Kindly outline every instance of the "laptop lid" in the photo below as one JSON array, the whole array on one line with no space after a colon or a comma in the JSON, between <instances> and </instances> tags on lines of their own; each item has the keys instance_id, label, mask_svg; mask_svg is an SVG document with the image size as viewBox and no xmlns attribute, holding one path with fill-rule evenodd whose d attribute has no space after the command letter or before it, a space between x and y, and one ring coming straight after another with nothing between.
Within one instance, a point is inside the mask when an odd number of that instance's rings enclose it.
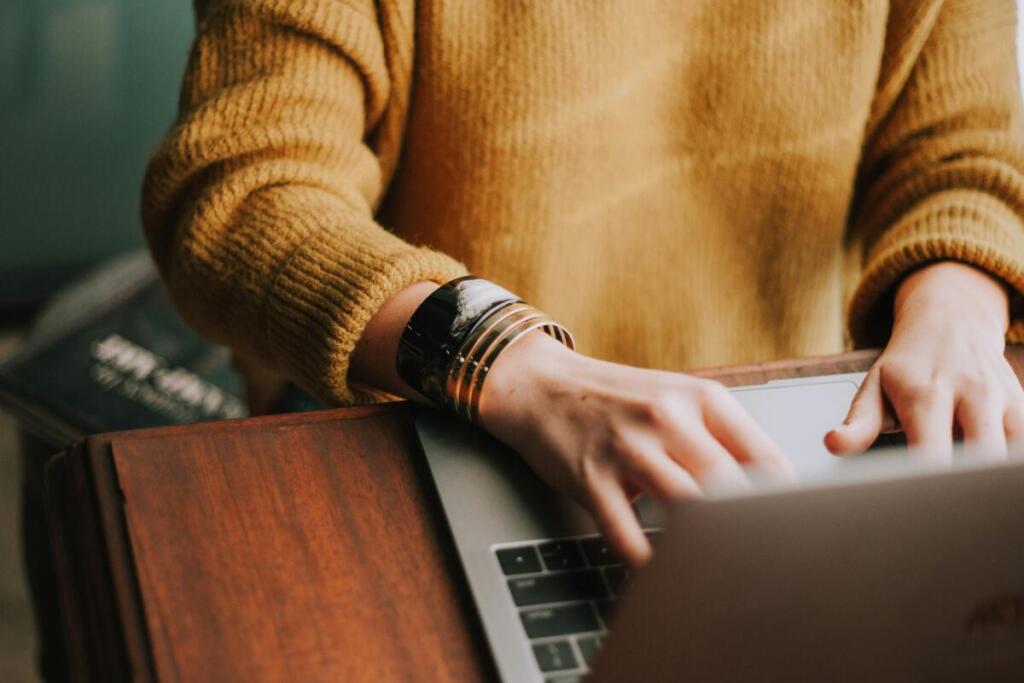
<instances>
[{"instance_id":1,"label":"laptop lid","mask_svg":"<svg viewBox=\"0 0 1024 683\"><path fill-rule=\"evenodd\" d=\"M611 632L596 660L596 680L699 681L1024 681L1024 460L1007 463L958 466L943 471L913 472L752 496L685 503L676 509L651 565L638 575L629 595L612 619Z\"/></svg>"}]
</instances>

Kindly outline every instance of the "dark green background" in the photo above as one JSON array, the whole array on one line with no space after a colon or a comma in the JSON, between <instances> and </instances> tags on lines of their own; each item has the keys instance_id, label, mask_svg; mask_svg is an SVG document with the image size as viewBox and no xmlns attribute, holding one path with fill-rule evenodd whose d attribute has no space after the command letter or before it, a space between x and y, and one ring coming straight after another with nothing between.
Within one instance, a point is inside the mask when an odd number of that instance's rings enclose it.
<instances>
[{"instance_id":1,"label":"dark green background","mask_svg":"<svg viewBox=\"0 0 1024 683\"><path fill-rule=\"evenodd\" d=\"M173 119L181 79L193 31L190 0L0 0L0 314L36 305L70 277L104 257L142 243L138 206L141 179L149 152Z\"/></svg>"}]
</instances>

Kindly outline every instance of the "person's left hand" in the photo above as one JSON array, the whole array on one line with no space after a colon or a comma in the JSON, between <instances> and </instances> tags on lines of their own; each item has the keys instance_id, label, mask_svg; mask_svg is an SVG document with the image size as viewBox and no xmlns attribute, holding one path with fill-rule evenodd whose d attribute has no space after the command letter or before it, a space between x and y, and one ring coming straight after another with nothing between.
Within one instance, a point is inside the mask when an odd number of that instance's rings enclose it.
<instances>
[{"instance_id":1,"label":"person's left hand","mask_svg":"<svg viewBox=\"0 0 1024 683\"><path fill-rule=\"evenodd\" d=\"M868 373L843 424L827 434L824 441L831 452L842 455L865 451L882 432L903 428L909 447L930 457L951 458L954 434L962 434L966 444L987 455L1006 457L1007 443L1024 436L1024 390L1004 356L1004 338L1008 323L1008 297L1002 285L978 269L955 262L941 262L912 273L900 286L895 297L893 333L884 351Z\"/></svg>"}]
</instances>

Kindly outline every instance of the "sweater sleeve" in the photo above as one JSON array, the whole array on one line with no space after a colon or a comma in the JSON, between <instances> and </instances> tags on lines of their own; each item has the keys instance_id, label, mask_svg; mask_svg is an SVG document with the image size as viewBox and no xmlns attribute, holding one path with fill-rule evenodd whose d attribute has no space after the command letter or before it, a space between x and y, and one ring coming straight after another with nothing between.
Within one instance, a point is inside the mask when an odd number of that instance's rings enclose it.
<instances>
[{"instance_id":1,"label":"sweater sleeve","mask_svg":"<svg viewBox=\"0 0 1024 683\"><path fill-rule=\"evenodd\" d=\"M369 319L392 294L420 280L442 282L465 273L462 266L447 256L404 242L374 222L373 213L386 181L382 160L396 159L407 90L395 84L395 63L412 60L411 28L404 42L398 33L414 19L399 0L381 3L307 0L196 0L197 35L184 80L178 119L155 153L144 180L142 214L147 241L178 308L205 335L271 367L330 404L358 403L377 395L348 383L349 356Z\"/></svg>"},{"instance_id":2,"label":"sweater sleeve","mask_svg":"<svg viewBox=\"0 0 1024 683\"><path fill-rule=\"evenodd\" d=\"M1024 289L1024 125L1015 54L1015 9L1013 0L950 0L896 4L890 19L878 88L866 136L850 223L851 248L860 274L848 305L849 332L856 346L884 343L890 329L893 292L904 275L930 262L947 259L969 263L1002 280L1019 299ZM1012 341L1024 340L1024 321L1014 314L1009 336Z\"/></svg>"}]
</instances>

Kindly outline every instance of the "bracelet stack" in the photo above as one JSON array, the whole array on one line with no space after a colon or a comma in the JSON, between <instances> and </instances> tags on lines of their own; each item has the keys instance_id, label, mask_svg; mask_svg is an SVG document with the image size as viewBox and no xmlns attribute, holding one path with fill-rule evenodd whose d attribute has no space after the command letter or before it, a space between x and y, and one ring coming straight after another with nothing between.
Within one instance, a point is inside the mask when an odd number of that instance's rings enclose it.
<instances>
[{"instance_id":1,"label":"bracelet stack","mask_svg":"<svg viewBox=\"0 0 1024 683\"><path fill-rule=\"evenodd\" d=\"M488 373L500 354L528 332L540 329L572 350L575 343L570 332L550 317L497 285L476 277L466 276L443 285L424 301L407 324L400 342L397 360L398 374L409 386L466 421L479 423L479 402Z\"/></svg>"}]
</instances>

